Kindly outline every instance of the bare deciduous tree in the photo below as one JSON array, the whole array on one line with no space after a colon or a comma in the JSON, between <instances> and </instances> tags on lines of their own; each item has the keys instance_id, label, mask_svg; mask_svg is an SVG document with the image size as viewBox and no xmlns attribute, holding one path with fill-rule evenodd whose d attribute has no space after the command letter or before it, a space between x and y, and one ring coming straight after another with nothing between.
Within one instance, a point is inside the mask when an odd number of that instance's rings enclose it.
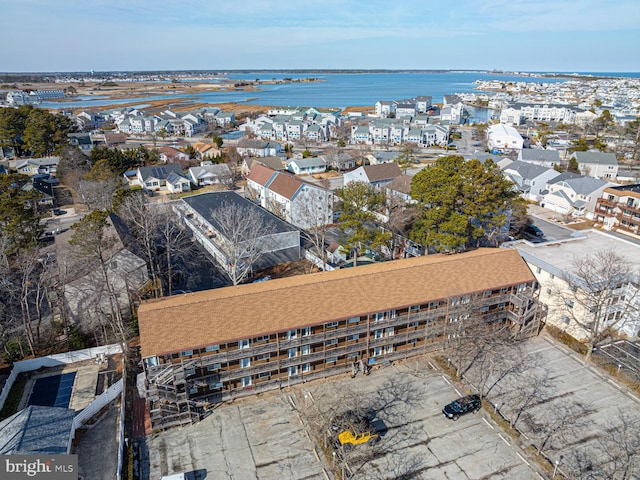
<instances>
[{"instance_id":1,"label":"bare deciduous tree","mask_svg":"<svg viewBox=\"0 0 640 480\"><path fill-rule=\"evenodd\" d=\"M269 244L274 240L267 238L275 229L273 225L268 223L263 215L254 210L249 210L235 204L224 204L212 211L212 216L215 220L220 233L217 243L225 258L223 266L233 285L238 285L252 274L254 268L262 255L274 246Z\"/></svg>"},{"instance_id":2,"label":"bare deciduous tree","mask_svg":"<svg viewBox=\"0 0 640 480\"><path fill-rule=\"evenodd\" d=\"M591 357L594 347L613 329L619 329L638 309L638 274L632 270L630 264L613 250L605 249L594 253L575 258L569 271L560 278L565 282L556 282L553 293L558 307L574 322L586 332L587 360Z\"/></svg>"}]
</instances>

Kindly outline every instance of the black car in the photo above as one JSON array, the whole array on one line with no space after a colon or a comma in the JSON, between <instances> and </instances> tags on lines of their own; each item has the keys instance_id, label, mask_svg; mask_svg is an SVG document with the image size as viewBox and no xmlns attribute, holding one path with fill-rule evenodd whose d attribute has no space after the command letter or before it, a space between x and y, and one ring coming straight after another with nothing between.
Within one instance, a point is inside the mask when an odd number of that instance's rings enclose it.
<instances>
[{"instance_id":1,"label":"black car","mask_svg":"<svg viewBox=\"0 0 640 480\"><path fill-rule=\"evenodd\" d=\"M443 413L448 419L457 420L460 416L470 412L476 413L481 407L481 398L477 395L469 395L460 398L447 405L443 409Z\"/></svg>"},{"instance_id":2,"label":"black car","mask_svg":"<svg viewBox=\"0 0 640 480\"><path fill-rule=\"evenodd\" d=\"M544 236L544 232L534 224L528 224L525 228L525 233L526 233L535 237L542 237Z\"/></svg>"}]
</instances>

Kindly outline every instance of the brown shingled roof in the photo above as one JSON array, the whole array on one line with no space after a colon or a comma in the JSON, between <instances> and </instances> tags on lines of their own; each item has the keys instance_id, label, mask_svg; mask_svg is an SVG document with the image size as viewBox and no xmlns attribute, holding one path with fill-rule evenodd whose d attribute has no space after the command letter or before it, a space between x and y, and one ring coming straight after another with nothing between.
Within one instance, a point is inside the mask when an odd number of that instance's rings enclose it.
<instances>
[{"instance_id":1,"label":"brown shingled roof","mask_svg":"<svg viewBox=\"0 0 640 480\"><path fill-rule=\"evenodd\" d=\"M411 194L411 183L412 177L406 174L402 174L392 180L389 184L387 184L385 188L391 190L402 193L407 194Z\"/></svg>"},{"instance_id":2,"label":"brown shingled roof","mask_svg":"<svg viewBox=\"0 0 640 480\"><path fill-rule=\"evenodd\" d=\"M293 196L300 187L303 182L297 178L291 175L279 173L269 186L270 190L290 200L291 200Z\"/></svg>"},{"instance_id":3,"label":"brown shingled roof","mask_svg":"<svg viewBox=\"0 0 640 480\"><path fill-rule=\"evenodd\" d=\"M384 180L393 179L401 174L401 170L397 163L393 162L384 163L373 165L367 165L363 167L368 178L370 182L374 182Z\"/></svg>"},{"instance_id":4,"label":"brown shingled roof","mask_svg":"<svg viewBox=\"0 0 640 480\"><path fill-rule=\"evenodd\" d=\"M276 331L281 331L369 313L420 304L434 300L528 282L532 282L536 279L515 249L480 249L475 251L452 255L433 255L352 268L216 289L143 302L138 310L142 356L146 357L247 338Z\"/></svg>"},{"instance_id":5,"label":"brown shingled roof","mask_svg":"<svg viewBox=\"0 0 640 480\"><path fill-rule=\"evenodd\" d=\"M257 183L262 186L265 186L269 179L274 175L275 171L259 163L254 162L252 166L249 174L247 178Z\"/></svg>"}]
</instances>

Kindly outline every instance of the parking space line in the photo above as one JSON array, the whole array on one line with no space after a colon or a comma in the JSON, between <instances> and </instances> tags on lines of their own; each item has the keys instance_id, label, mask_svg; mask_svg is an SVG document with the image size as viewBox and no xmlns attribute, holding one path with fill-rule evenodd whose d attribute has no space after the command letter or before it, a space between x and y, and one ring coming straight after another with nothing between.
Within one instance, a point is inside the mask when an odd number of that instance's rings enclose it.
<instances>
[{"instance_id":1,"label":"parking space line","mask_svg":"<svg viewBox=\"0 0 640 480\"><path fill-rule=\"evenodd\" d=\"M494 428L483 416L482 420L492 429L494 429Z\"/></svg>"},{"instance_id":2,"label":"parking space line","mask_svg":"<svg viewBox=\"0 0 640 480\"><path fill-rule=\"evenodd\" d=\"M447 384L452 385L448 379L443 375L442 376L443 379Z\"/></svg>"},{"instance_id":3,"label":"parking space line","mask_svg":"<svg viewBox=\"0 0 640 480\"><path fill-rule=\"evenodd\" d=\"M502 434L498 433L499 437L503 440L503 442L510 446L510 444L507 439L504 438Z\"/></svg>"},{"instance_id":4,"label":"parking space line","mask_svg":"<svg viewBox=\"0 0 640 480\"><path fill-rule=\"evenodd\" d=\"M523 462L529 466L530 466L530 464L520 453L516 452L516 454Z\"/></svg>"},{"instance_id":5,"label":"parking space line","mask_svg":"<svg viewBox=\"0 0 640 480\"><path fill-rule=\"evenodd\" d=\"M430 365L433 370L437 370L435 366L429 361L428 364Z\"/></svg>"},{"instance_id":6,"label":"parking space line","mask_svg":"<svg viewBox=\"0 0 640 480\"><path fill-rule=\"evenodd\" d=\"M545 480L544 477L541 476L538 472L534 472L541 480Z\"/></svg>"}]
</instances>

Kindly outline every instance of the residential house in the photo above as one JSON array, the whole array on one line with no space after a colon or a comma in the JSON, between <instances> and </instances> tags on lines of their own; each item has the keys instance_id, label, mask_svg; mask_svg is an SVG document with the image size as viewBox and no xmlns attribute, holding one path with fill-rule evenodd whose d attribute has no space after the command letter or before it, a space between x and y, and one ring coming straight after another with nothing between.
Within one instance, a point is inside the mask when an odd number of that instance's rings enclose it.
<instances>
[{"instance_id":1,"label":"residential house","mask_svg":"<svg viewBox=\"0 0 640 480\"><path fill-rule=\"evenodd\" d=\"M75 434L74 422L75 410L68 408L49 406L30 405L5 419L0 422L0 454L4 456L15 455L69 455L72 449L72 445ZM27 472L24 476L30 476ZM13 476L12 472L7 475ZM19 473L15 475L23 475Z\"/></svg>"},{"instance_id":2,"label":"residential house","mask_svg":"<svg viewBox=\"0 0 640 480\"><path fill-rule=\"evenodd\" d=\"M139 167L136 172L136 176L137 180L136 185L140 186L147 191L156 191L167 190L173 193L177 191L188 191L190 188L190 181L183 176L181 165L176 164L168 164L160 166Z\"/></svg>"},{"instance_id":3,"label":"residential house","mask_svg":"<svg viewBox=\"0 0 640 480\"><path fill-rule=\"evenodd\" d=\"M354 181L359 181L366 182L378 188L383 188L402 173L400 168L397 163L393 162L376 165L365 165L344 174L344 185Z\"/></svg>"},{"instance_id":4,"label":"residential house","mask_svg":"<svg viewBox=\"0 0 640 480\"><path fill-rule=\"evenodd\" d=\"M331 191L314 184L304 181L299 178L287 173L274 171L263 165L256 164L247 178L247 197L257 202L264 208L288 222L302 229L307 229L326 225L333 222L333 209L335 197Z\"/></svg>"},{"instance_id":5,"label":"residential house","mask_svg":"<svg viewBox=\"0 0 640 480\"><path fill-rule=\"evenodd\" d=\"M260 257L252 266L253 270L257 270L300 259L300 232L293 227L249 200L232 191L206 193L184 197L174 205L174 209L180 216L186 225L192 230L194 237L215 260L225 272L230 272L235 260L233 256L228 253L229 246L234 244L235 239L227 238L228 230L221 221L220 216L221 209L236 208L248 212L242 216L251 215L258 215L261 219L266 233L261 235L258 243L261 249Z\"/></svg>"},{"instance_id":6,"label":"residential house","mask_svg":"<svg viewBox=\"0 0 640 480\"><path fill-rule=\"evenodd\" d=\"M585 152L574 152L572 156L577 162L581 175L589 176L609 181L615 181L618 173L618 162L615 154L602 152L589 151Z\"/></svg>"},{"instance_id":7,"label":"residential house","mask_svg":"<svg viewBox=\"0 0 640 480\"><path fill-rule=\"evenodd\" d=\"M531 149L527 148L519 151L517 159L520 161L538 165L547 168L552 168L556 165L560 165L561 163L559 153L557 150L547 149Z\"/></svg>"},{"instance_id":8,"label":"residential house","mask_svg":"<svg viewBox=\"0 0 640 480\"><path fill-rule=\"evenodd\" d=\"M59 161L59 157L44 157L40 158L29 158L9 160L8 164L10 169L20 174L31 176L39 174L50 174L55 175Z\"/></svg>"},{"instance_id":9,"label":"residential house","mask_svg":"<svg viewBox=\"0 0 640 480\"><path fill-rule=\"evenodd\" d=\"M356 160L352 157L350 153L346 152L341 152L339 153L327 154L320 156L320 157L327 166L327 167L332 168L338 171L345 171L350 170L356 167Z\"/></svg>"},{"instance_id":10,"label":"residential house","mask_svg":"<svg viewBox=\"0 0 640 480\"><path fill-rule=\"evenodd\" d=\"M201 162L200 166L193 167L189 168L187 176L192 183L197 186L214 185L214 184L227 186L233 181L233 175L228 165L224 163L218 164L213 164L210 162Z\"/></svg>"},{"instance_id":11,"label":"residential house","mask_svg":"<svg viewBox=\"0 0 640 480\"><path fill-rule=\"evenodd\" d=\"M14 148L12 147L4 146L0 146L0 159L12 159L16 157Z\"/></svg>"},{"instance_id":12,"label":"residential house","mask_svg":"<svg viewBox=\"0 0 640 480\"><path fill-rule=\"evenodd\" d=\"M71 146L76 147L83 151L89 151L94 147L92 137L90 133L68 133L69 142Z\"/></svg>"},{"instance_id":13,"label":"residential house","mask_svg":"<svg viewBox=\"0 0 640 480\"><path fill-rule=\"evenodd\" d=\"M401 153L398 151L387 151L377 150L365 156L365 163L367 162L371 165L376 165L395 162Z\"/></svg>"},{"instance_id":14,"label":"residential house","mask_svg":"<svg viewBox=\"0 0 640 480\"><path fill-rule=\"evenodd\" d=\"M591 177L583 176L569 172L565 172L552 179L547 184L546 191L541 192L542 197L540 201L541 206L559 213L579 217L593 218L597 199L602 196L603 189L610 186L615 186L616 184Z\"/></svg>"},{"instance_id":15,"label":"residential house","mask_svg":"<svg viewBox=\"0 0 640 480\"><path fill-rule=\"evenodd\" d=\"M165 146L158 148L159 157L162 162L167 163L178 163L182 161L189 161L190 158L189 155L177 149L170 146Z\"/></svg>"},{"instance_id":16,"label":"residential house","mask_svg":"<svg viewBox=\"0 0 640 480\"><path fill-rule=\"evenodd\" d=\"M523 198L530 201L539 202L541 199L541 192L546 189L548 182L560 175L560 173L552 168L543 167L535 164L519 161L514 161L502 169L504 175L514 183L518 188Z\"/></svg>"},{"instance_id":17,"label":"residential house","mask_svg":"<svg viewBox=\"0 0 640 480\"><path fill-rule=\"evenodd\" d=\"M495 151L501 152L506 154L512 151L517 151L522 150L524 141L521 135L511 126L499 123L488 127L488 147L492 152Z\"/></svg>"},{"instance_id":18,"label":"residential house","mask_svg":"<svg viewBox=\"0 0 640 480\"><path fill-rule=\"evenodd\" d=\"M133 302L139 292L149 284L147 265L139 250L139 246L133 238L122 220L114 214L107 216L107 225L104 235L106 278L100 265L89 264L85 261L79 261L78 247L69 243L73 235L73 231L69 230L56 236L56 263L65 273L64 297L72 322L82 324L92 322L96 325L103 325L106 318L114 315L114 309L118 310L120 315L126 318L131 316Z\"/></svg>"},{"instance_id":19,"label":"residential house","mask_svg":"<svg viewBox=\"0 0 640 480\"><path fill-rule=\"evenodd\" d=\"M236 148L239 155L244 156L264 157L273 156L283 156L283 152L281 144L277 142L260 140L240 139Z\"/></svg>"},{"instance_id":20,"label":"residential house","mask_svg":"<svg viewBox=\"0 0 640 480\"><path fill-rule=\"evenodd\" d=\"M412 176L404 174L400 174L385 186L386 197L388 202L398 200L407 203L413 202L411 195L411 184Z\"/></svg>"},{"instance_id":21,"label":"residential house","mask_svg":"<svg viewBox=\"0 0 640 480\"><path fill-rule=\"evenodd\" d=\"M586 319L591 312L587 312L584 305L570 300L572 296L570 290L577 291L585 279L578 276L574 266L576 261L584 260L588 255L607 250L612 250L627 262L631 270L637 273L640 266L640 245L597 230L587 230L574 234L569 240L535 244L523 241L510 242L509 246L516 249L529 266L540 286L540 301L549 306L546 322L568 333L576 339L585 340L589 334L583 325L578 324L575 319ZM640 317L636 314L628 312L626 318L619 320L626 301L632 299L636 312L640 304L640 296L637 291L638 283L634 284L621 285L619 290L602 313L603 327L616 320L616 330L621 334L636 338L640 330ZM570 286L568 279L573 279Z\"/></svg>"},{"instance_id":22,"label":"residential house","mask_svg":"<svg viewBox=\"0 0 640 480\"><path fill-rule=\"evenodd\" d=\"M229 287L143 302L138 309L141 351L152 429L161 429L199 421L219 402L354 371L367 371L372 367L430 352L443 352L452 347L452 338L463 329L471 305L489 322L507 326L522 337L537 334L542 310L536 301L537 281L516 250L480 249L454 255L430 255L370 265ZM310 308L309 298L322 299L322 308ZM176 328L176 318L180 318L180 328Z\"/></svg>"},{"instance_id":23,"label":"residential house","mask_svg":"<svg viewBox=\"0 0 640 480\"><path fill-rule=\"evenodd\" d=\"M216 144L207 143L201 142L196 142L192 147L197 151L197 155L199 159L210 159L217 158L222 156L222 152Z\"/></svg>"},{"instance_id":24,"label":"residential house","mask_svg":"<svg viewBox=\"0 0 640 480\"><path fill-rule=\"evenodd\" d=\"M260 164L264 165L273 170L277 171L281 171L285 170L285 165L280 157L272 156L267 157L262 157L258 158L254 157L248 157L244 158L242 163L241 170L242 173L245 177L248 176L251 170L255 164Z\"/></svg>"},{"instance_id":25,"label":"residential house","mask_svg":"<svg viewBox=\"0 0 640 480\"><path fill-rule=\"evenodd\" d=\"M375 105L375 113L376 117L381 118L386 118L396 114L395 110L396 104L394 101L378 101Z\"/></svg>"},{"instance_id":26,"label":"residential house","mask_svg":"<svg viewBox=\"0 0 640 480\"><path fill-rule=\"evenodd\" d=\"M640 184L632 184L634 185L612 186L604 188L601 197L597 199L594 219L597 223L602 225L606 230L611 230L633 235L640 238Z\"/></svg>"},{"instance_id":27,"label":"residential house","mask_svg":"<svg viewBox=\"0 0 640 480\"><path fill-rule=\"evenodd\" d=\"M327 166L322 157L308 157L306 158L295 158L291 159L286 162L287 170L298 175L310 175L320 173L325 173Z\"/></svg>"}]
</instances>

